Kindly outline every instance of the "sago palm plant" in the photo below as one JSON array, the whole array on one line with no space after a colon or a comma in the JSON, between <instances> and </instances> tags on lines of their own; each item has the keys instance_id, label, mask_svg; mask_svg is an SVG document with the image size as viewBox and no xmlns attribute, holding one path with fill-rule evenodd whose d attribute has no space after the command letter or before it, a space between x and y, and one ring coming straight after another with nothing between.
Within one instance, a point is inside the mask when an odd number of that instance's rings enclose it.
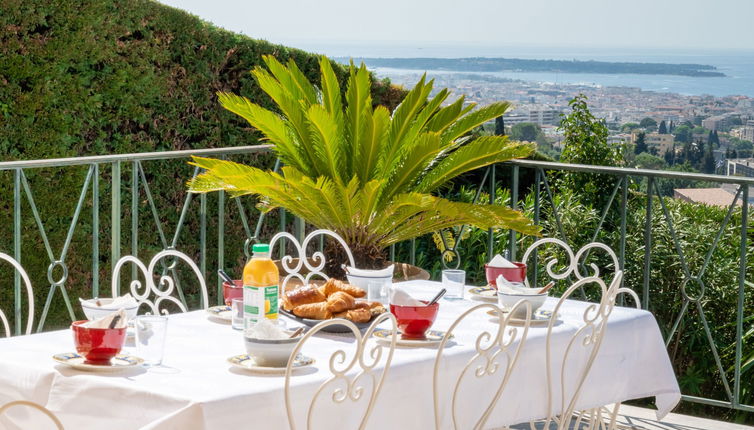
<instances>
[{"instance_id":1,"label":"sago palm plant","mask_svg":"<svg viewBox=\"0 0 754 430\"><path fill-rule=\"evenodd\" d=\"M261 89L276 103L279 112L268 110L243 97L228 93L217 93L222 106L244 118L270 142L284 166L279 173L223 160L194 157L193 163L206 171L189 182L189 191L199 193L224 190L233 196L258 195L267 209L282 207L314 226L335 231L349 244L360 267L376 267L384 262L384 251L389 245L453 226L469 224L482 228L502 227L536 235L539 229L522 214L506 207L453 202L432 194L450 180L466 172L491 164L529 155L534 149L529 143L510 142L506 137L488 136L472 139L467 135L475 127L504 113L510 108L507 102L496 103L474 110L474 104L465 105L463 97L443 107L450 92L444 88L429 98L434 83L422 77L392 114L383 106L373 107L370 91L371 77L365 66L349 66L346 92L342 92L330 61L324 57L320 60L321 84L319 89L306 79L294 62L284 65L270 55L263 58L268 69L257 67L252 72Z\"/></svg>"}]
</instances>

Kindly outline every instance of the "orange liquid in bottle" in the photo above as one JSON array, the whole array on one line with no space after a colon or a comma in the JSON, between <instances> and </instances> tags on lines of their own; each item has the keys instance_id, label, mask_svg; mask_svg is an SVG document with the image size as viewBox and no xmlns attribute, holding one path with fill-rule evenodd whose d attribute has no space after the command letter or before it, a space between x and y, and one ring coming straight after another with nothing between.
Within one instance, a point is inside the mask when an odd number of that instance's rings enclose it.
<instances>
[{"instance_id":1,"label":"orange liquid in bottle","mask_svg":"<svg viewBox=\"0 0 754 430\"><path fill-rule=\"evenodd\" d=\"M253 256L245 266L243 273L244 297L244 314L247 322L254 323L262 318L277 319L278 315L278 296L279 292L278 285L279 276L278 269L269 256L269 244L254 244L253 249Z\"/></svg>"}]
</instances>

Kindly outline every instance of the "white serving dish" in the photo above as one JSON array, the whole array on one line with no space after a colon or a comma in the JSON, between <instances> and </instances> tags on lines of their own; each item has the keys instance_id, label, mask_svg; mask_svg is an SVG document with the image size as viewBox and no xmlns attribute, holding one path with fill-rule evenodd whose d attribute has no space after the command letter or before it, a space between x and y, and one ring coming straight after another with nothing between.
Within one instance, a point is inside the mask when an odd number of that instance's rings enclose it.
<instances>
[{"instance_id":1,"label":"white serving dish","mask_svg":"<svg viewBox=\"0 0 754 430\"><path fill-rule=\"evenodd\" d=\"M248 337L244 333L244 341L247 354L253 357L255 362L258 366L277 367L285 367L300 337L281 339L260 339ZM289 336L293 331L285 331Z\"/></svg>"},{"instance_id":2,"label":"white serving dish","mask_svg":"<svg viewBox=\"0 0 754 430\"><path fill-rule=\"evenodd\" d=\"M502 290L499 290L497 296L499 306L505 310L510 311L519 301L524 300L530 303L531 307L531 314L534 315L537 310L544 304L548 296L547 292L539 294L535 293L541 288L519 288L520 292L515 293ZM524 304L515 311L514 318L525 318L526 314L526 309ZM530 291L522 291L524 290L532 290Z\"/></svg>"}]
</instances>

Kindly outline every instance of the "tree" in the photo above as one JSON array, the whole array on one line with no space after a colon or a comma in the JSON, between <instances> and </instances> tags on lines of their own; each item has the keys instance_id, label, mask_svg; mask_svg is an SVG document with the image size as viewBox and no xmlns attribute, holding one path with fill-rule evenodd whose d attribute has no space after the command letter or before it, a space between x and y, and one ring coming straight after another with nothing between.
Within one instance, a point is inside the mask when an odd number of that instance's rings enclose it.
<instances>
[{"instance_id":1,"label":"tree","mask_svg":"<svg viewBox=\"0 0 754 430\"><path fill-rule=\"evenodd\" d=\"M664 157L665 162L670 166L672 166L673 165L675 160L674 149L670 149L665 152Z\"/></svg>"},{"instance_id":2,"label":"tree","mask_svg":"<svg viewBox=\"0 0 754 430\"><path fill-rule=\"evenodd\" d=\"M666 124L667 123L663 120L659 123L658 132L660 134L667 134L668 132Z\"/></svg>"},{"instance_id":3,"label":"tree","mask_svg":"<svg viewBox=\"0 0 754 430\"><path fill-rule=\"evenodd\" d=\"M640 127L638 123L632 122L628 122L630 123L626 123L621 126L621 131L624 132L629 132Z\"/></svg>"},{"instance_id":4,"label":"tree","mask_svg":"<svg viewBox=\"0 0 754 430\"><path fill-rule=\"evenodd\" d=\"M604 123L595 117L590 111L587 104L587 98L584 94L580 94L568 102L572 112L562 118L558 130L563 132L564 140L564 146L561 158L561 162L596 165L619 166L624 165L621 145L610 144L607 142L608 130ZM588 202L602 205L610 194L610 190L614 185L613 179L603 175L581 174L570 174L564 176L561 182L562 185L578 192Z\"/></svg>"},{"instance_id":5,"label":"tree","mask_svg":"<svg viewBox=\"0 0 754 430\"><path fill-rule=\"evenodd\" d=\"M648 130L653 130L657 127L657 123L655 119L648 117L643 118L639 123L640 127L644 128Z\"/></svg>"},{"instance_id":6,"label":"tree","mask_svg":"<svg viewBox=\"0 0 754 430\"><path fill-rule=\"evenodd\" d=\"M648 152L648 147L645 141L645 137L646 137L644 132L640 132L637 136L635 143L634 153L637 154L644 153Z\"/></svg>"},{"instance_id":7,"label":"tree","mask_svg":"<svg viewBox=\"0 0 754 430\"><path fill-rule=\"evenodd\" d=\"M673 133L675 126L672 120L669 122L668 129L668 133Z\"/></svg>"},{"instance_id":8,"label":"tree","mask_svg":"<svg viewBox=\"0 0 754 430\"><path fill-rule=\"evenodd\" d=\"M225 160L194 157L192 163L205 171L189 182L189 191L197 193L225 190L232 196L253 195L261 197L267 209L282 207L317 228L331 230L343 237L353 253L357 267L375 268L382 265L387 257L385 249L395 243L457 225L470 224L482 228L509 228L528 234L537 234L539 229L523 214L501 205L478 205L447 200L436 195L437 191L451 180L466 172L496 163L530 155L534 145L510 141L504 136L484 136L474 139L467 136L476 127L504 114L511 106L506 102L498 102L473 110L466 108L463 97L443 106L450 93L446 88L433 93L433 81L423 76L392 113L385 107L372 105L370 74L365 65L348 67L346 90L342 91L329 59L321 57L319 87L305 78L292 60L285 66L272 55L262 57L269 69L257 67L251 72L258 84L277 104L276 111L265 109L247 98L225 92L218 93L220 105L242 117L265 136L284 165L279 173ZM325 253L336 256L328 268L330 273L338 274L345 255L334 246Z\"/></svg>"},{"instance_id":9,"label":"tree","mask_svg":"<svg viewBox=\"0 0 754 430\"><path fill-rule=\"evenodd\" d=\"M666 165L665 161L661 158L657 156L649 154L645 152L637 155L635 161L635 166L638 168L647 169L662 170Z\"/></svg>"},{"instance_id":10,"label":"tree","mask_svg":"<svg viewBox=\"0 0 754 430\"><path fill-rule=\"evenodd\" d=\"M704 155L702 161L702 171L706 173L710 173L710 174L715 172L715 160L713 150L713 144L709 141L705 147Z\"/></svg>"},{"instance_id":11,"label":"tree","mask_svg":"<svg viewBox=\"0 0 754 430\"><path fill-rule=\"evenodd\" d=\"M681 143L689 143L691 140L692 132L689 126L684 124L679 126L675 128L674 132L675 140Z\"/></svg>"},{"instance_id":12,"label":"tree","mask_svg":"<svg viewBox=\"0 0 754 430\"><path fill-rule=\"evenodd\" d=\"M501 115L495 119L495 135L501 136L505 136L505 127L504 116Z\"/></svg>"},{"instance_id":13,"label":"tree","mask_svg":"<svg viewBox=\"0 0 754 430\"><path fill-rule=\"evenodd\" d=\"M522 141L535 142L539 136L542 132L540 127L537 123L525 122L523 123L515 124L511 129L511 139L515 141Z\"/></svg>"}]
</instances>

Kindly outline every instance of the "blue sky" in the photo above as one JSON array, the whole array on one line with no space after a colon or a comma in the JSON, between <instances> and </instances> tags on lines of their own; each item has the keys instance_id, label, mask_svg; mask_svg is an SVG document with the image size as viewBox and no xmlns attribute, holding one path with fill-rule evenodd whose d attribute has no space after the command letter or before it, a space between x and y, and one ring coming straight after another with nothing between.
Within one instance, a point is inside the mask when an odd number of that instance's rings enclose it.
<instances>
[{"instance_id":1,"label":"blue sky","mask_svg":"<svg viewBox=\"0 0 754 430\"><path fill-rule=\"evenodd\" d=\"M340 43L402 44L435 43L479 44L505 46L652 48L694 50L754 50L754 1L750 0L485 0L383 0L372 1L352 0L159 0L166 4L184 9L222 27L254 37L285 44Z\"/></svg>"}]
</instances>

